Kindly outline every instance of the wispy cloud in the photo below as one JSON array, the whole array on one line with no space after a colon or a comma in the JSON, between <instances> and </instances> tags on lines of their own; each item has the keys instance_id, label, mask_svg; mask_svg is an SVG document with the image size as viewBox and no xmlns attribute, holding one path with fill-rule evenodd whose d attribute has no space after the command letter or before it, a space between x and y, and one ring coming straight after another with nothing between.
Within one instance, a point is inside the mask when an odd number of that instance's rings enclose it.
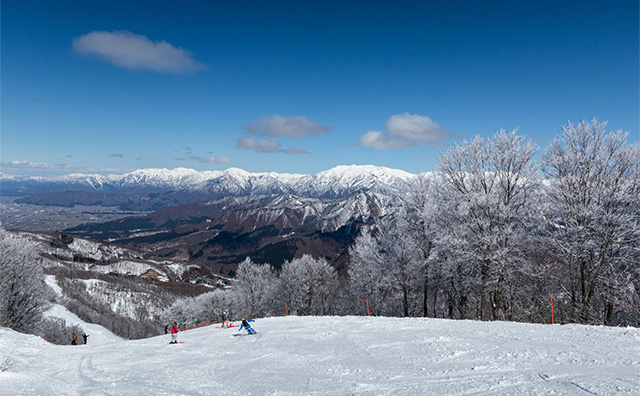
<instances>
[{"instance_id":1,"label":"wispy cloud","mask_svg":"<svg viewBox=\"0 0 640 396\"><path fill-rule=\"evenodd\" d=\"M237 148L249 150L266 153L272 153L281 151L282 144L276 140L262 139L258 140L251 137L240 137L237 142Z\"/></svg>"},{"instance_id":2,"label":"wispy cloud","mask_svg":"<svg viewBox=\"0 0 640 396\"><path fill-rule=\"evenodd\" d=\"M302 154L309 154L309 152L303 148L291 147L285 149L279 141L266 139L255 139L251 137L242 137L238 139L236 148L250 150L263 153L281 153L293 155Z\"/></svg>"},{"instance_id":3,"label":"wispy cloud","mask_svg":"<svg viewBox=\"0 0 640 396\"><path fill-rule=\"evenodd\" d=\"M73 39L72 49L78 53L93 56L110 63L131 70L148 70L178 74L197 71L203 69L205 65L195 60L189 51L176 47L165 41L153 41L145 36L132 33L128 31L95 31Z\"/></svg>"},{"instance_id":4,"label":"wispy cloud","mask_svg":"<svg viewBox=\"0 0 640 396\"><path fill-rule=\"evenodd\" d=\"M111 157L124 158L124 155L119 153L114 153L110 155Z\"/></svg>"},{"instance_id":5,"label":"wispy cloud","mask_svg":"<svg viewBox=\"0 0 640 396\"><path fill-rule=\"evenodd\" d=\"M194 156L189 156L190 159L198 161L204 163L210 163L223 164L230 163L231 161L228 157L224 156L218 157L213 156L202 158L204 157Z\"/></svg>"},{"instance_id":6,"label":"wispy cloud","mask_svg":"<svg viewBox=\"0 0 640 396\"><path fill-rule=\"evenodd\" d=\"M5 169L19 170L30 171L38 170L43 171L65 171L69 172L80 171L86 171L91 169L89 167L73 165L63 164L64 163L52 165L42 162L23 161L17 160L13 160L15 161L0 162L0 168Z\"/></svg>"},{"instance_id":7,"label":"wispy cloud","mask_svg":"<svg viewBox=\"0 0 640 396\"><path fill-rule=\"evenodd\" d=\"M310 121L304 116L283 117L278 115L274 115L270 117L261 118L254 122L245 126L245 130L251 134L261 136L284 137L300 137L304 136L315 135L332 131L333 127L323 125L319 123Z\"/></svg>"},{"instance_id":8,"label":"wispy cloud","mask_svg":"<svg viewBox=\"0 0 640 396\"><path fill-rule=\"evenodd\" d=\"M429 117L415 114L403 113L404 114L394 115L389 118L385 125L385 132L373 131L369 131L360 137L361 146L379 149L393 149L409 147L413 147L425 144L431 147L441 147L445 145L447 140L455 137L452 133L441 127Z\"/></svg>"},{"instance_id":9,"label":"wispy cloud","mask_svg":"<svg viewBox=\"0 0 640 396\"><path fill-rule=\"evenodd\" d=\"M309 154L309 152L303 148L291 147L288 148L280 151L286 154L296 155L297 154Z\"/></svg>"},{"instance_id":10,"label":"wispy cloud","mask_svg":"<svg viewBox=\"0 0 640 396\"><path fill-rule=\"evenodd\" d=\"M361 145L365 147L370 147L378 149L393 149L409 147L418 145L416 143L403 139L399 139L385 133L376 131L369 131L361 136L360 139Z\"/></svg>"},{"instance_id":11,"label":"wispy cloud","mask_svg":"<svg viewBox=\"0 0 640 396\"><path fill-rule=\"evenodd\" d=\"M258 139L247 136L239 138L237 142L236 148L265 153L305 154L310 154L305 148L293 147L283 148L282 144L279 140L264 138L265 137L276 137L293 138L311 136L332 131L333 127L310 121L306 117L302 116L283 117L278 115L272 115L274 116L261 118L254 122L243 127L248 134L259 136Z\"/></svg>"},{"instance_id":12,"label":"wispy cloud","mask_svg":"<svg viewBox=\"0 0 640 396\"><path fill-rule=\"evenodd\" d=\"M42 162L20 161L10 161L6 162L2 161L4 162L0 162L0 167L10 169L17 169L40 170L49 170L54 168L52 166Z\"/></svg>"}]
</instances>

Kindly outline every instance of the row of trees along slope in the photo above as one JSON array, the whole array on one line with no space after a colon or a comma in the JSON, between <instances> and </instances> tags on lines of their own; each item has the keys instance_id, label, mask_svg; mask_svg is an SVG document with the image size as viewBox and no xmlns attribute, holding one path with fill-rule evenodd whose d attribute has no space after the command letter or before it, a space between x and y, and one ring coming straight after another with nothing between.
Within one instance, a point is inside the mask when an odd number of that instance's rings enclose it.
<instances>
[{"instance_id":1,"label":"row of trees along slope","mask_svg":"<svg viewBox=\"0 0 640 396\"><path fill-rule=\"evenodd\" d=\"M513 132L500 131L490 138L476 137L451 147L441 155L438 173L418 175L393 211L362 232L350 249L348 279L339 279L325 260L307 256L284 263L280 272L247 259L239 267L232 298L224 302L218 294L211 295L220 310L243 312L253 316L282 315L287 304L289 314L307 315L330 314L368 314L396 316L425 316L466 319L549 322L551 317L549 296L554 294L557 321L614 325L640 325L640 217L640 146L626 143L626 133L605 131L606 124L594 120L567 125L536 162L537 149L531 142ZM182 306L190 303L182 301L168 316L187 311Z\"/></svg>"}]
</instances>

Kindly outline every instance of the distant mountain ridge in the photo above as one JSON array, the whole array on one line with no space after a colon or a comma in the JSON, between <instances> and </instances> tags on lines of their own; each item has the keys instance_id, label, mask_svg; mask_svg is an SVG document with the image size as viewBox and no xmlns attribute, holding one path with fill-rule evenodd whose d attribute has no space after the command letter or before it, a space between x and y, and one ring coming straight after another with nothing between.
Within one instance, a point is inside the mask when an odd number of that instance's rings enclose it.
<instances>
[{"instance_id":1,"label":"distant mountain ridge","mask_svg":"<svg viewBox=\"0 0 640 396\"><path fill-rule=\"evenodd\" d=\"M325 258L340 271L345 271L349 247L357 236L360 228L393 211L394 203L406 190L414 175L404 171L376 166L351 165L336 167L313 175L268 173L251 173L235 168L219 171L198 172L192 169L144 169L122 175L68 175L51 179L2 179L3 196L7 190L16 195L27 195L14 202L38 205L63 206L87 205L116 206L124 210L136 210L146 214L98 223L87 223L66 230L78 235L151 250L163 258L202 265L221 275L232 276L238 264L247 257L278 267L285 261L304 254Z\"/></svg>"},{"instance_id":2,"label":"distant mountain ridge","mask_svg":"<svg viewBox=\"0 0 640 396\"><path fill-rule=\"evenodd\" d=\"M290 194L307 198L345 198L362 191L368 191L388 195L394 195L403 191L414 174L400 170L370 165L342 165L313 175L266 172L262 173L252 173L236 168L230 168L224 171L198 171L186 168L166 169L142 169L121 175L95 175L73 174L52 178L24 178L1 175L2 195L25 195L34 196L21 201L25 203L44 205L72 205L81 197L83 203L95 201L110 205L121 205L125 202L136 207L138 201L144 201L151 209L214 199L231 196ZM120 199L111 197L104 200L98 198L90 199L86 193L107 194L122 194ZM144 196L144 199L136 199L135 195Z\"/></svg>"}]
</instances>

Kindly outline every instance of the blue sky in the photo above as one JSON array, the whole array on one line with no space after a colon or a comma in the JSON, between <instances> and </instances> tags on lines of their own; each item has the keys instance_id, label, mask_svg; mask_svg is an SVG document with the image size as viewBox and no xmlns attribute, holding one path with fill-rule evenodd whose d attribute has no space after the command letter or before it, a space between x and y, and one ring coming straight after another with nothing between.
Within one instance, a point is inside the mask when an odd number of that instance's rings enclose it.
<instances>
[{"instance_id":1,"label":"blue sky","mask_svg":"<svg viewBox=\"0 0 640 396\"><path fill-rule=\"evenodd\" d=\"M609 123L609 129L629 130L631 142L639 142L639 14L637 1L353 1L249 2L239 1L2 1L1 171L8 174L53 176L68 173L122 173L140 168L193 168L202 171L238 167L253 172L315 173L342 164L374 164L413 172L434 170L443 148L464 138L517 128L542 148L568 123L595 117Z\"/></svg>"}]
</instances>

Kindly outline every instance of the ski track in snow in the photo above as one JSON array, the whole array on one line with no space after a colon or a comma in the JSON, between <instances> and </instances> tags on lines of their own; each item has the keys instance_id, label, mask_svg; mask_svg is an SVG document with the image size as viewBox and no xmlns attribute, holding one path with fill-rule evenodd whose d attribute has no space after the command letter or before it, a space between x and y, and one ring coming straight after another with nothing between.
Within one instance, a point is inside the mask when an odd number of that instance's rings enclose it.
<instances>
[{"instance_id":1,"label":"ski track in snow","mask_svg":"<svg viewBox=\"0 0 640 396\"><path fill-rule=\"evenodd\" d=\"M180 332L178 337L182 344L168 345L169 335L131 341L103 337L99 343L75 346L55 346L35 337L0 328L0 364L8 358L10 369L0 373L0 393L10 395L354 395L360 396L409 394L414 395L637 395L640 388L640 329L569 325L536 325L501 322L484 322L419 319L349 317L291 317L257 319L253 325L258 335L233 338L237 328L223 329L217 325Z\"/></svg>"}]
</instances>

